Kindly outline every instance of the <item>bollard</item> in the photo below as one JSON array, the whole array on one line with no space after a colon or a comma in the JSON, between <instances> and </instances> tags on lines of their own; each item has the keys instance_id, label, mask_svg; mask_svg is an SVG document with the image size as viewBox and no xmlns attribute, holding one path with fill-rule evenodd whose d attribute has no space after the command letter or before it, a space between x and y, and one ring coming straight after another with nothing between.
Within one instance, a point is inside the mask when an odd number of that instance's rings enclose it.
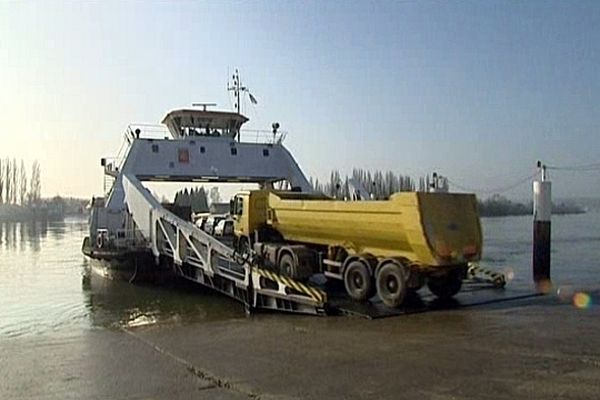
<instances>
[{"instance_id":1,"label":"bollard","mask_svg":"<svg viewBox=\"0 0 600 400\"><path fill-rule=\"evenodd\" d=\"M540 180L533 181L533 215L534 219L533 224L533 278L535 283L542 291L546 291L549 287L551 283L550 272L551 256L550 258L551 244L551 214L552 210L551 189L551 183L548 179L545 165L542 165L538 160L538 166L541 170L541 175Z\"/></svg>"}]
</instances>

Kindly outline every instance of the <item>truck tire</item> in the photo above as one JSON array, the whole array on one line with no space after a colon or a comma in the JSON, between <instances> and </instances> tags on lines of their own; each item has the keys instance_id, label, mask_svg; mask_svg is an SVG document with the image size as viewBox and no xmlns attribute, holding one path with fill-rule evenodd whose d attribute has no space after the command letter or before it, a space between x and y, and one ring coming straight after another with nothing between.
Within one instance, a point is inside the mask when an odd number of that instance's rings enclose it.
<instances>
[{"instance_id":1,"label":"truck tire","mask_svg":"<svg viewBox=\"0 0 600 400\"><path fill-rule=\"evenodd\" d=\"M444 300L451 298L459 292L462 286L462 276L459 270L453 271L445 275L436 277L429 277L427 285L430 291L437 297Z\"/></svg>"},{"instance_id":2,"label":"truck tire","mask_svg":"<svg viewBox=\"0 0 600 400\"><path fill-rule=\"evenodd\" d=\"M394 263L389 263L382 266L379 270L376 279L376 287L378 295L385 305L392 308L398 307L404 300L408 291L406 275L402 267Z\"/></svg>"},{"instance_id":3,"label":"truck tire","mask_svg":"<svg viewBox=\"0 0 600 400\"><path fill-rule=\"evenodd\" d=\"M351 298L357 301L365 301L374 295L374 286L369 269L364 263L358 260L356 260L349 263L347 267L345 268L343 277L344 279L344 284L346 291Z\"/></svg>"},{"instance_id":4,"label":"truck tire","mask_svg":"<svg viewBox=\"0 0 600 400\"><path fill-rule=\"evenodd\" d=\"M279 268L279 273L285 276L295 279L297 278L296 273L296 268L292 254L286 253L280 256L278 270Z\"/></svg>"}]
</instances>

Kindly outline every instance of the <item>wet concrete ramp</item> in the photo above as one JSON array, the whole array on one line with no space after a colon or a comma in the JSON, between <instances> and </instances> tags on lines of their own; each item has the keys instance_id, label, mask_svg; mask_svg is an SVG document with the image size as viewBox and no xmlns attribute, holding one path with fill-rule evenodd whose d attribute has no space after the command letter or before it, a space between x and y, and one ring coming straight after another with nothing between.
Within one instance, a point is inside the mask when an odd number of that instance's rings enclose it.
<instances>
[{"instance_id":1,"label":"wet concrete ramp","mask_svg":"<svg viewBox=\"0 0 600 400\"><path fill-rule=\"evenodd\" d=\"M384 305L379 298L375 297L366 303L357 303L343 297L343 295L330 297L330 304L334 313L371 319L394 317L410 314L444 310L458 309L470 307L486 307L499 306L503 303L527 300L543 295L532 290L508 288L496 288L477 282L465 282L462 289L454 298L447 300L438 299L428 291L422 294L413 293L407 298L402 306L398 308L390 308Z\"/></svg>"}]
</instances>

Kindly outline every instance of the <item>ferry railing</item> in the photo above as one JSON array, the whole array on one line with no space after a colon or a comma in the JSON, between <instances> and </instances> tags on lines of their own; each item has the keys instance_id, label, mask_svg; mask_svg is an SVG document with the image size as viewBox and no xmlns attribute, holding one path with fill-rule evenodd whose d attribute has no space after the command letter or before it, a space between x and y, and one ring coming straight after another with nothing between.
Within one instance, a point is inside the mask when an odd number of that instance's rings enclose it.
<instances>
[{"instance_id":1,"label":"ferry railing","mask_svg":"<svg viewBox=\"0 0 600 400\"><path fill-rule=\"evenodd\" d=\"M267 130L247 129L241 129L240 132L240 142L252 143L265 144L278 144L282 143L285 139L288 133L287 131L279 131L275 133L271 131Z\"/></svg>"},{"instance_id":2,"label":"ferry railing","mask_svg":"<svg viewBox=\"0 0 600 400\"><path fill-rule=\"evenodd\" d=\"M108 175L116 175L121 168L129 152L131 145L136 138L155 139L169 139L169 132L167 128L161 125L149 124L130 124L123 134L123 138L121 146L118 151L117 156L106 158L105 173Z\"/></svg>"},{"instance_id":3,"label":"ferry railing","mask_svg":"<svg viewBox=\"0 0 600 400\"><path fill-rule=\"evenodd\" d=\"M151 139L172 139L169 130L163 125L151 124L135 123L129 125L124 135L124 143L129 144L136 138ZM241 129L238 140L242 142L251 143L276 144L282 143L285 139L288 133L287 131L279 131L274 134L273 131L257 129Z\"/></svg>"},{"instance_id":4,"label":"ferry railing","mask_svg":"<svg viewBox=\"0 0 600 400\"><path fill-rule=\"evenodd\" d=\"M139 137L145 139L170 139L171 135L168 129L164 125L156 124L133 123L129 125L126 131L126 134L131 142L135 139Z\"/></svg>"},{"instance_id":5,"label":"ferry railing","mask_svg":"<svg viewBox=\"0 0 600 400\"><path fill-rule=\"evenodd\" d=\"M104 157L104 195L108 196L113 187L120 170L121 170L134 140L139 137L148 138L161 139L168 138L169 133L166 127L161 125L149 124L130 124L123 133L121 145L115 157Z\"/></svg>"}]
</instances>

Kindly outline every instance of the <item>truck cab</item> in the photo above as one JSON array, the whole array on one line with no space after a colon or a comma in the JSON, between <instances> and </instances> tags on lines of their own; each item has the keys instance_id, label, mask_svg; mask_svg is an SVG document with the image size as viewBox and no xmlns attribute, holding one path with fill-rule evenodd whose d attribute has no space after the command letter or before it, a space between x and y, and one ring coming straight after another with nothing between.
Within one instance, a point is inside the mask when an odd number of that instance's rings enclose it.
<instances>
[{"instance_id":1,"label":"truck cab","mask_svg":"<svg viewBox=\"0 0 600 400\"><path fill-rule=\"evenodd\" d=\"M234 247L239 251L243 253L249 251L254 233L265 226L267 218L267 198L270 191L264 190L258 190L254 191L246 191L236 194L230 202L230 214L233 219Z\"/></svg>"},{"instance_id":2,"label":"truck cab","mask_svg":"<svg viewBox=\"0 0 600 400\"><path fill-rule=\"evenodd\" d=\"M257 194L249 191L237 193L230 203L230 213L234 221L234 234L238 237L250 237L254 230L256 230L259 226L264 218L260 218L260 214L265 214L259 211L265 207L256 207Z\"/></svg>"}]
</instances>

